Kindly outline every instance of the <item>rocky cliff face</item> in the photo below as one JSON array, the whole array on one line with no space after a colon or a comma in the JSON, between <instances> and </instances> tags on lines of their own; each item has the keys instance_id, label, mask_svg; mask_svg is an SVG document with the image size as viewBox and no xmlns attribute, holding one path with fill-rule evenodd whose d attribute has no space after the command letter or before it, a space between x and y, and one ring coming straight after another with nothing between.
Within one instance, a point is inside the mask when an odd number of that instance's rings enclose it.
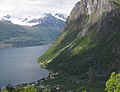
<instances>
[{"instance_id":1,"label":"rocky cliff face","mask_svg":"<svg viewBox=\"0 0 120 92\"><path fill-rule=\"evenodd\" d=\"M71 13L68 20L74 20L81 16L82 15L89 15L90 16L95 13L99 13L99 17L100 15L101 17L102 13L111 11L112 7L109 1L107 0L82 0L78 2L75 6L71 12Z\"/></svg>"},{"instance_id":2,"label":"rocky cliff face","mask_svg":"<svg viewBox=\"0 0 120 92\"><path fill-rule=\"evenodd\" d=\"M120 35L120 16L120 1L118 0L80 0L75 6L71 12L70 16L69 16L62 34L60 35L56 41L49 49L39 60L42 65L46 65L47 67L48 68L66 75L75 76L82 80L99 81L105 81L109 74L114 71L116 72L120 71L120 67L119 69L120 63Z\"/></svg>"},{"instance_id":3,"label":"rocky cliff face","mask_svg":"<svg viewBox=\"0 0 120 92\"><path fill-rule=\"evenodd\" d=\"M77 35L80 36L84 36L87 32L90 26L95 24L96 22L100 21L103 16L107 16L105 15L112 10L113 7L114 9L114 5L107 0L81 0L81 1L77 3L71 12L71 13L68 19L69 23L68 21L69 24L71 21L78 21L79 23L79 27L81 27L84 29L82 31L81 28L79 29L81 30L79 34Z\"/></svg>"}]
</instances>

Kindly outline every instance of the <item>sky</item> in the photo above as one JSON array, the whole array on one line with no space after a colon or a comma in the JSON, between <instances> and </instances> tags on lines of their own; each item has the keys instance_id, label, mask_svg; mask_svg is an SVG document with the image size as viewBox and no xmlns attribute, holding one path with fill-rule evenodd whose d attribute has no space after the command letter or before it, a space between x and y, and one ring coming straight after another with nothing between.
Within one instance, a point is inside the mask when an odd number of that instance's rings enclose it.
<instances>
[{"instance_id":1,"label":"sky","mask_svg":"<svg viewBox=\"0 0 120 92\"><path fill-rule=\"evenodd\" d=\"M16 16L21 15L28 15L37 16L41 15L45 13L61 13L69 15L70 13L70 12L78 0L0 0L0 15L7 15L7 14Z\"/></svg>"}]
</instances>

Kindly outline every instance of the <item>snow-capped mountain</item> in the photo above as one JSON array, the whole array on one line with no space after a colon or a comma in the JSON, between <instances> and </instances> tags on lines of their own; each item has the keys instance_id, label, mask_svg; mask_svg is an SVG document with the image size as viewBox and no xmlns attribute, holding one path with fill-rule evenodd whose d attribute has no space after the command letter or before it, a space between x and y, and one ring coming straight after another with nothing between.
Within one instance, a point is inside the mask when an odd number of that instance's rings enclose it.
<instances>
[{"instance_id":1,"label":"snow-capped mountain","mask_svg":"<svg viewBox=\"0 0 120 92\"><path fill-rule=\"evenodd\" d=\"M55 14L47 13L42 14L44 15L38 16L28 16L28 15L16 16L18 17L9 15L2 16L1 15L0 20L4 21L8 21L14 24L16 24L24 26L32 26L44 23L46 20L55 17L53 18L58 19L62 21L66 21L67 17L67 15L59 13Z\"/></svg>"},{"instance_id":2,"label":"snow-capped mountain","mask_svg":"<svg viewBox=\"0 0 120 92\"><path fill-rule=\"evenodd\" d=\"M44 13L43 15L35 17L33 16L25 16L27 15L21 16L12 16L8 15L0 17L0 43L4 44L6 46L14 46L12 47L26 46L39 45L49 43L53 43L54 41L58 36L61 32L65 24L66 17L63 16L65 15L59 14L54 14L48 13ZM28 27L29 26L31 27Z\"/></svg>"}]
</instances>

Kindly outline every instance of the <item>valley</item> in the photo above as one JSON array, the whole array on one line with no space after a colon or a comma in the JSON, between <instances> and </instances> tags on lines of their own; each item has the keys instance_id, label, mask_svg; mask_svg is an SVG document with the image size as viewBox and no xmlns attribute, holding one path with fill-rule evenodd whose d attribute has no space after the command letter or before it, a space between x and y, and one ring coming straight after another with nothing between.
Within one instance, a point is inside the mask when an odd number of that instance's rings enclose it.
<instances>
[{"instance_id":1,"label":"valley","mask_svg":"<svg viewBox=\"0 0 120 92\"><path fill-rule=\"evenodd\" d=\"M120 0L79 0L75 5L71 11L68 17L63 14L59 13L44 13L41 17L23 16L15 17L8 15L2 16L0 23L0 47L5 49L0 49L1 53L0 54L0 68L2 67L6 69L0 69L0 85L5 85L7 86L0 91L5 92L120 92ZM48 5L48 7L41 10L49 10L49 8L54 10L53 12L59 11L59 7L61 12L67 12L67 8L73 3L77 2L72 0L70 1L59 1L52 0L44 1L32 1L28 1L33 3L33 4L37 2L41 3L41 7ZM25 76L23 80L19 79L21 75ZM7 74L9 74L7 82L5 78ZM11 73L15 74L16 78L12 77ZM42 69L45 71L38 71L39 65L41 70ZM4 59L8 62L4 65L5 62L1 60ZM20 66L21 71L15 66ZM7 84L9 83L13 84L14 86ZM9 65L13 62L16 64ZM34 66L35 63L38 66ZM8 65L8 68L4 67ZM22 70L23 74L20 74ZM12 80L12 82L8 81L8 80ZM19 83L19 85L15 85ZM45 3L42 5L43 2ZM8 50L8 52L5 51Z\"/></svg>"}]
</instances>

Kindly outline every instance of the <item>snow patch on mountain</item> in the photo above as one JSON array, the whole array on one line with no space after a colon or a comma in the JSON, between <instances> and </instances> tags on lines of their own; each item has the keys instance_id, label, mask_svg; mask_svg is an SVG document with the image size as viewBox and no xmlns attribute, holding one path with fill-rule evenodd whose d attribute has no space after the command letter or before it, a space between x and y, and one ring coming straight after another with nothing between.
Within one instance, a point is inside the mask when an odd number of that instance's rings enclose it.
<instances>
[{"instance_id":1,"label":"snow patch on mountain","mask_svg":"<svg viewBox=\"0 0 120 92\"><path fill-rule=\"evenodd\" d=\"M52 16L56 17L58 19L65 21L66 21L67 17L67 15L65 14L57 13Z\"/></svg>"}]
</instances>

